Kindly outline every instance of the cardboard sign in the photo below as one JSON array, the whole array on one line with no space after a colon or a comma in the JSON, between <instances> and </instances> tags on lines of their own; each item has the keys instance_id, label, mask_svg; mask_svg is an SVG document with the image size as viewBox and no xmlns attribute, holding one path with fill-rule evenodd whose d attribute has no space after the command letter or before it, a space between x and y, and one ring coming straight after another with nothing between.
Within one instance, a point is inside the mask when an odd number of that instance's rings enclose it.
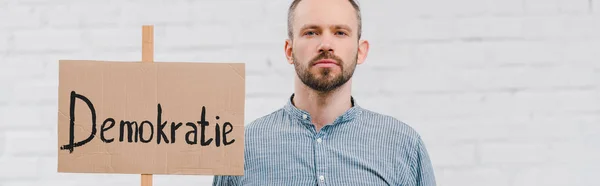
<instances>
[{"instance_id":1,"label":"cardboard sign","mask_svg":"<svg viewBox=\"0 0 600 186\"><path fill-rule=\"evenodd\" d=\"M245 67L243 63L206 63L160 62L149 63L78 60L61 60L59 65L58 122L58 172L99 173L172 174L225 175L243 175L244 153Z\"/></svg>"}]
</instances>

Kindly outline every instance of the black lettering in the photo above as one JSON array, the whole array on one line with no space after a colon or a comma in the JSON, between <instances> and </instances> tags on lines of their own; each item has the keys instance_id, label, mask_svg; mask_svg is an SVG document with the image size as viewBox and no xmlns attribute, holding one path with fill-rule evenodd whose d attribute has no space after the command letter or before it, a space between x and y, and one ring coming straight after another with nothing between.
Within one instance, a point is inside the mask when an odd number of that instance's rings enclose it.
<instances>
[{"instance_id":1,"label":"black lettering","mask_svg":"<svg viewBox=\"0 0 600 186\"><path fill-rule=\"evenodd\" d=\"M197 144L197 128L195 124L196 123L191 122L187 122L186 125L192 127L193 130L190 130L190 131L186 133L186 140L187 144ZM194 135L193 140L190 140L190 135Z\"/></svg>"},{"instance_id":2,"label":"black lettering","mask_svg":"<svg viewBox=\"0 0 600 186\"><path fill-rule=\"evenodd\" d=\"M120 136L119 141L122 142L123 142L125 126L126 125L128 126L127 131L128 140L127 142L131 143L135 141L136 142L138 142L138 129L139 127L136 121L133 121L133 122L121 120L120 125ZM135 129L135 133L134 131Z\"/></svg>"},{"instance_id":3,"label":"black lettering","mask_svg":"<svg viewBox=\"0 0 600 186\"><path fill-rule=\"evenodd\" d=\"M154 133L154 127L152 123L150 121L146 120L142 122L139 127L139 137L141 142L144 143L148 143L152 140ZM144 124L148 124L148 125L150 128L150 137L148 139L144 139L144 134L143 136L144 128Z\"/></svg>"},{"instance_id":4,"label":"black lettering","mask_svg":"<svg viewBox=\"0 0 600 186\"><path fill-rule=\"evenodd\" d=\"M101 126L101 130L100 135L102 141L106 143L110 143L114 141L114 138L108 139L105 138L104 132L105 132L112 128L115 124L115 120L112 118L107 118L103 123ZM107 127L105 127L108 122L110 122L110 125Z\"/></svg>"},{"instance_id":5,"label":"black lettering","mask_svg":"<svg viewBox=\"0 0 600 186\"><path fill-rule=\"evenodd\" d=\"M163 128L167 125L167 121L166 120L163 124L161 121L162 121L162 109L160 104L158 104L158 111L157 118L158 122L156 123L158 124L157 135L158 141L157 139L157 144L160 144L162 139L166 142L164 143L169 143L169 141L163 130L165 129Z\"/></svg>"},{"instance_id":6,"label":"black lettering","mask_svg":"<svg viewBox=\"0 0 600 186\"><path fill-rule=\"evenodd\" d=\"M180 127L182 126L182 122L180 122L176 124L174 123L176 122L172 122L171 127L171 143L175 143L175 139L176 135L175 131Z\"/></svg>"},{"instance_id":7,"label":"black lettering","mask_svg":"<svg viewBox=\"0 0 600 186\"><path fill-rule=\"evenodd\" d=\"M235 142L235 139L232 139L232 140L228 142L227 139L226 135L230 133L233 129L233 127L231 123L229 122L225 122L223 126L223 135L222 133L223 140L223 144L226 146L231 144ZM227 126L229 126L229 130L226 131Z\"/></svg>"},{"instance_id":8,"label":"black lettering","mask_svg":"<svg viewBox=\"0 0 600 186\"><path fill-rule=\"evenodd\" d=\"M215 139L216 147L219 147L221 142L220 139L220 128L218 123L216 123L215 128Z\"/></svg>"},{"instance_id":9,"label":"black lettering","mask_svg":"<svg viewBox=\"0 0 600 186\"><path fill-rule=\"evenodd\" d=\"M96 113L93 105L90 100L86 97L82 95L78 94L74 91L71 91L70 100L70 125L69 144L61 146L61 150L69 150L69 154L73 152L75 147L81 146L89 142L93 139L96 134L97 129L96 128ZM75 104L76 98L80 99L80 100L84 101L89 108L92 116L92 130L90 136L80 142L74 143L75 117Z\"/></svg>"},{"instance_id":10,"label":"black lettering","mask_svg":"<svg viewBox=\"0 0 600 186\"><path fill-rule=\"evenodd\" d=\"M201 125L201 145L204 146L209 146L213 139L211 138L210 137L207 141L205 135L205 127L209 125L209 122L205 120L205 116L206 112L204 105L202 108L201 115L201 120L199 121L198 122L199 125Z\"/></svg>"}]
</instances>

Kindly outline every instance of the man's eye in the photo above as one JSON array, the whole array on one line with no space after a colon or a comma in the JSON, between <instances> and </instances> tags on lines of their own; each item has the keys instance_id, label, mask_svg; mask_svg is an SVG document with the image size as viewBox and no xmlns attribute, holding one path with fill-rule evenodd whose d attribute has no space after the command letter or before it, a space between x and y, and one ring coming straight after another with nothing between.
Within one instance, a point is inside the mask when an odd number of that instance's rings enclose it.
<instances>
[{"instance_id":1,"label":"man's eye","mask_svg":"<svg viewBox=\"0 0 600 186\"><path fill-rule=\"evenodd\" d=\"M312 35L317 34L315 32L311 31L307 31L307 33L306 31L304 35Z\"/></svg>"},{"instance_id":2,"label":"man's eye","mask_svg":"<svg viewBox=\"0 0 600 186\"><path fill-rule=\"evenodd\" d=\"M342 31L339 31L335 33L338 35L347 35L347 33Z\"/></svg>"}]
</instances>

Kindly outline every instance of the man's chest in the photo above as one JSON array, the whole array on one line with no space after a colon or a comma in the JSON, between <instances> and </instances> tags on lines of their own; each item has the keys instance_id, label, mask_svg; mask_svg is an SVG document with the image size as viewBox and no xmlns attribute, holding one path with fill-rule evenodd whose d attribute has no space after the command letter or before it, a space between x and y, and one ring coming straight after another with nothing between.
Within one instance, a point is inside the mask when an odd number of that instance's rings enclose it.
<instances>
[{"instance_id":1,"label":"man's chest","mask_svg":"<svg viewBox=\"0 0 600 186\"><path fill-rule=\"evenodd\" d=\"M407 163L401 161L404 155L396 153L396 149L391 141L382 136L366 134L355 135L349 134L338 134L331 132L312 133L308 132L291 132L274 135L253 136L247 139L248 143L246 150L246 173L245 177L246 183L261 180L266 180L261 184L274 185L282 184L287 185L399 185L402 175L398 175L398 171L408 171Z\"/></svg>"}]
</instances>

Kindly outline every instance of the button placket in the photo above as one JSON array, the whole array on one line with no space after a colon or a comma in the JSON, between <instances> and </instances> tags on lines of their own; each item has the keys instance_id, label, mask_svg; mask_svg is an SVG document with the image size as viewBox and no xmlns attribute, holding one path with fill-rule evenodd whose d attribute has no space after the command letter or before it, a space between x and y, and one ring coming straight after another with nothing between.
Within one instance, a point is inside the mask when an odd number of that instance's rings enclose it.
<instances>
[{"instance_id":1,"label":"button placket","mask_svg":"<svg viewBox=\"0 0 600 186\"><path fill-rule=\"evenodd\" d=\"M315 150L316 169L318 185L324 185L326 177L325 178L327 167L328 167L328 163L325 159L327 155L326 154L326 147L324 146L324 142L323 142L326 136L327 136L326 129L321 129L316 135L314 140Z\"/></svg>"}]
</instances>

